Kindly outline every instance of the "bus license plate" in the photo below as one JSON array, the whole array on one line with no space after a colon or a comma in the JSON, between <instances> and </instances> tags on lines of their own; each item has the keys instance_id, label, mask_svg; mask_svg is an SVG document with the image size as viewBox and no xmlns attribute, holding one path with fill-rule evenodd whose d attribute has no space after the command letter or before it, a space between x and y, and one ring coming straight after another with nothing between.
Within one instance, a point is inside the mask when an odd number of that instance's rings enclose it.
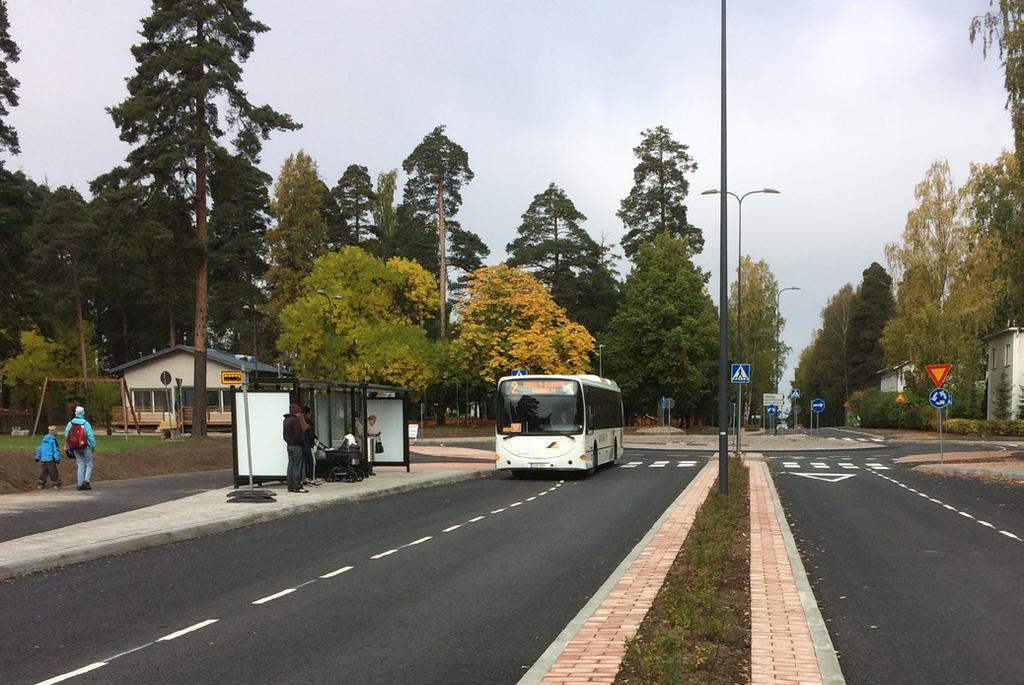
<instances>
[{"instance_id":1,"label":"bus license plate","mask_svg":"<svg viewBox=\"0 0 1024 685\"><path fill-rule=\"evenodd\" d=\"M530 465L531 468L550 468L553 466L551 463L543 462L531 462Z\"/></svg>"}]
</instances>

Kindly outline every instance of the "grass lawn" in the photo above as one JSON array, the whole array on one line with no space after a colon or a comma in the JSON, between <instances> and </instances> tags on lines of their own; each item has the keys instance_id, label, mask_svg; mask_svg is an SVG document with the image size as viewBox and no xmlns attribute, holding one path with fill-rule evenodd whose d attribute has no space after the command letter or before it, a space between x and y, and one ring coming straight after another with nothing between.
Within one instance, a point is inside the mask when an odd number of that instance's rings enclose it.
<instances>
[{"instance_id":1,"label":"grass lawn","mask_svg":"<svg viewBox=\"0 0 1024 685\"><path fill-rule=\"evenodd\" d=\"M163 444L166 442L159 436L149 435L145 436L129 435L127 440L123 436L108 436L104 434L96 434L97 452L104 453L120 453ZM0 452L33 452L40 443L42 435L17 437L7 435L0 437ZM63 449L64 443L64 436L57 434L58 441Z\"/></svg>"}]
</instances>

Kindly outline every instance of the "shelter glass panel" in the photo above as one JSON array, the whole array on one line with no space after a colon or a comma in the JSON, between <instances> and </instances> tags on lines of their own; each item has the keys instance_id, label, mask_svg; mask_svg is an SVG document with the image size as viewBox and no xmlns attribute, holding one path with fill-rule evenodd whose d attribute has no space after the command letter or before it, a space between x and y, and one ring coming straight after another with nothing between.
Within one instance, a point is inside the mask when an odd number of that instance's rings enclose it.
<instances>
[{"instance_id":1,"label":"shelter glass panel","mask_svg":"<svg viewBox=\"0 0 1024 685\"><path fill-rule=\"evenodd\" d=\"M331 392L330 435L331 446L340 446L345 434L352 431L352 423L351 408L353 391L349 390L337 390Z\"/></svg>"}]
</instances>

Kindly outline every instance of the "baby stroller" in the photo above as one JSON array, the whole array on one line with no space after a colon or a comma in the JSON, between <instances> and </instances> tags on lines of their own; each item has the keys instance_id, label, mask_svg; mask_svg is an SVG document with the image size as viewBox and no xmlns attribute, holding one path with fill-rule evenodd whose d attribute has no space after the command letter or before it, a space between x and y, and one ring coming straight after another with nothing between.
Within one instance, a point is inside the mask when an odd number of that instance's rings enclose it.
<instances>
[{"instance_id":1,"label":"baby stroller","mask_svg":"<svg viewBox=\"0 0 1024 685\"><path fill-rule=\"evenodd\" d=\"M325 457L331 465L327 478L328 482L357 482L363 480L366 475L362 465L362 455L358 444L352 435L346 435L339 448L328 449L324 450Z\"/></svg>"}]
</instances>

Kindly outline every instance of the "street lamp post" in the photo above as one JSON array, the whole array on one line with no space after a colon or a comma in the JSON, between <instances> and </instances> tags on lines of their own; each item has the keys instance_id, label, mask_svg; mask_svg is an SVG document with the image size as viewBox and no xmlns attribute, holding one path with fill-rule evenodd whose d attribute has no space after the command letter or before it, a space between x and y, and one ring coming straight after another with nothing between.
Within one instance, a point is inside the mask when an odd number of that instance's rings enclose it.
<instances>
[{"instance_id":1,"label":"street lamp post","mask_svg":"<svg viewBox=\"0 0 1024 685\"><path fill-rule=\"evenodd\" d=\"M781 378L781 356L780 352L781 344L780 338L781 330L781 321L780 300L782 292L791 291L798 291L802 289L798 287L787 287L777 291L776 300L776 366L774 389L776 395L779 391L779 386Z\"/></svg>"},{"instance_id":2,"label":"street lamp post","mask_svg":"<svg viewBox=\"0 0 1024 685\"><path fill-rule=\"evenodd\" d=\"M604 344L598 344L599 368L599 377L603 378L603 350Z\"/></svg>"},{"instance_id":3,"label":"street lamp post","mask_svg":"<svg viewBox=\"0 0 1024 685\"><path fill-rule=\"evenodd\" d=\"M746 197L756 194L781 194L777 189L767 188L749 191L741 195L737 195L731 191L726 190L726 194L737 200L738 204L737 296L736 363L743 363L742 342L741 306L742 282L742 202ZM742 389L743 384L738 384L737 393L737 410L736 449L737 453L741 453L741 431L743 418ZM719 193L720 189L709 189L701 193L701 195L714 195ZM727 308L727 301L720 305Z\"/></svg>"},{"instance_id":4,"label":"street lamp post","mask_svg":"<svg viewBox=\"0 0 1024 685\"><path fill-rule=\"evenodd\" d=\"M258 312L257 307L253 304L246 304L241 308L250 313L251 317L252 333L252 355L255 359L258 357L257 346L257 316Z\"/></svg>"}]
</instances>

